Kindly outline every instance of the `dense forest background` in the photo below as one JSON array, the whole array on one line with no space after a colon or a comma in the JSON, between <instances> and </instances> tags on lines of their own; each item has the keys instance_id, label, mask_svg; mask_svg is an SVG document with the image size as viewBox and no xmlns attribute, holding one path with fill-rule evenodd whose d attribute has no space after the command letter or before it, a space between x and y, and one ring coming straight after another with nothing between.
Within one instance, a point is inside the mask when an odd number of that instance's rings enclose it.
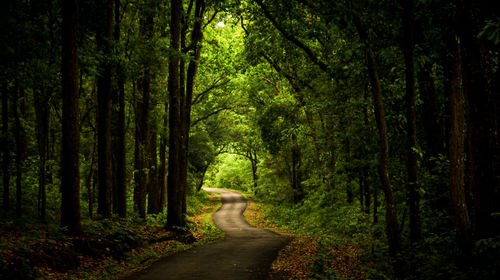
<instances>
[{"instance_id":1,"label":"dense forest background","mask_svg":"<svg viewBox=\"0 0 500 280\"><path fill-rule=\"evenodd\" d=\"M499 94L500 11L485 0L317 1L161 0L49 0L45 1L3 0L0 7L0 75L1 109L2 198L1 225L6 231L35 225L43 235L47 225L55 225L64 235L77 236L88 230L88 222L113 220L135 224L152 219L174 232L189 233L186 216L204 186L239 189L253 194L255 200L265 203L265 217L297 233L321 237L321 245L327 247L355 244L370 263L363 273L367 278L442 279L495 279L500 271L500 138ZM316 265L317 278L336 279L336 273L325 269L320 261ZM9 252L8 242L1 240L0 252ZM326 253L321 256L324 264L331 256Z\"/></svg>"}]
</instances>

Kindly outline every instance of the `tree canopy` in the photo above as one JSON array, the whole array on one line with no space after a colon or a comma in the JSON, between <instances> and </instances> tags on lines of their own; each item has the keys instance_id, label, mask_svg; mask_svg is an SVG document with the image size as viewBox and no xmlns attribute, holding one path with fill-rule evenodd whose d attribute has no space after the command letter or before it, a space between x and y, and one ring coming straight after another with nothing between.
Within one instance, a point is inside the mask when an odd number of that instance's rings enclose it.
<instances>
[{"instance_id":1,"label":"tree canopy","mask_svg":"<svg viewBox=\"0 0 500 280\"><path fill-rule=\"evenodd\" d=\"M370 260L384 260L367 276L409 279L446 278L496 278L500 261L500 138L499 95L500 11L485 0L314 1L306 0L170 0L38 1L4 0L0 8L0 90L2 97L2 201L1 224L36 219L41 223L58 224L67 235L81 235L88 220L161 218L164 228L182 234L190 232L186 216L192 200L205 186L243 190L265 205L267 218L300 234L317 236L329 241L328 246L356 243ZM335 278L334 273L317 269L324 279Z\"/></svg>"}]
</instances>

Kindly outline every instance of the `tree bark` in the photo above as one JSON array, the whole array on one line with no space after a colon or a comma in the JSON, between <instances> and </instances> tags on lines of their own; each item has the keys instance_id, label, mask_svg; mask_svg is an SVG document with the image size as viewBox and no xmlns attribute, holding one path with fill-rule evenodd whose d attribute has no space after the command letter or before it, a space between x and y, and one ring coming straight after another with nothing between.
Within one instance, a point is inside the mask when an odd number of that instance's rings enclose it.
<instances>
[{"instance_id":1,"label":"tree bark","mask_svg":"<svg viewBox=\"0 0 500 280\"><path fill-rule=\"evenodd\" d=\"M10 174L9 170L10 164L9 134L8 126L9 122L8 95L8 87L6 83L3 84L2 93L2 131L3 135L2 140L2 146L3 162L2 166L3 172L3 208L6 212L10 210Z\"/></svg>"},{"instance_id":2,"label":"tree bark","mask_svg":"<svg viewBox=\"0 0 500 280\"><path fill-rule=\"evenodd\" d=\"M111 75L112 69L109 61L105 61L101 63L102 67L102 72L97 82L98 88L97 96L98 96L97 124L98 132L98 207L97 212L104 218L111 218L112 185L111 148ZM112 0L106 0L105 7L105 12L106 18L104 28L98 36L100 39L100 43L107 57L111 56L111 45L113 25L113 4Z\"/></svg>"},{"instance_id":3,"label":"tree bark","mask_svg":"<svg viewBox=\"0 0 500 280\"><path fill-rule=\"evenodd\" d=\"M483 7L479 7L481 1L457 0L457 20L463 55L463 85L468 107L467 122L469 141L468 159L474 211L474 229L476 238L487 238L496 236L500 234L500 215L495 214L500 212L500 149L498 141L499 128L497 122L498 118L496 105L498 101L498 92L492 92L492 68L497 66L490 65L492 60L490 51L476 36L481 30L484 19L481 13L485 12Z\"/></svg>"},{"instance_id":4,"label":"tree bark","mask_svg":"<svg viewBox=\"0 0 500 280\"><path fill-rule=\"evenodd\" d=\"M183 185L181 198L183 205L182 209L184 214L186 211L187 177L188 165L189 143L189 136L191 125L191 107L193 98L195 78L197 73L200 60L202 47L201 43L203 38L202 27L203 16L205 8L205 4L203 0L196 0L195 4L194 21L191 40L191 45L193 46L194 50L191 56L192 58L188 66L186 77L186 85L185 87L186 91L183 104L181 108L182 147L180 155L181 164L181 181ZM181 95L183 92L181 89Z\"/></svg>"},{"instance_id":5,"label":"tree bark","mask_svg":"<svg viewBox=\"0 0 500 280\"><path fill-rule=\"evenodd\" d=\"M37 127L37 131L39 159L39 205L38 205L40 217L44 221L46 217L46 173L47 165L48 147L49 119L50 110L49 103L49 96L46 89L41 89L37 95L36 91L34 95L35 103L35 108Z\"/></svg>"},{"instance_id":6,"label":"tree bark","mask_svg":"<svg viewBox=\"0 0 500 280\"><path fill-rule=\"evenodd\" d=\"M116 72L117 80L117 86L114 92L114 98L113 102L117 103L119 109L115 113L114 119L115 121L113 128L113 163L113 196L115 197L113 204L114 212L118 214L121 218L126 218L127 214L126 205L127 196L126 175L125 129L125 91L124 87L125 79L123 69L119 68ZM117 45L120 41L120 0L115 0L114 13L114 40Z\"/></svg>"},{"instance_id":7,"label":"tree bark","mask_svg":"<svg viewBox=\"0 0 500 280\"><path fill-rule=\"evenodd\" d=\"M78 83L77 46L78 14L78 0L63 0L62 11L63 22L62 27L62 123L62 142L61 181L61 189L62 193L61 206L61 226L67 227L70 232L77 233L81 232L80 213L80 185L79 162L80 131L79 118Z\"/></svg>"},{"instance_id":8,"label":"tree bark","mask_svg":"<svg viewBox=\"0 0 500 280\"><path fill-rule=\"evenodd\" d=\"M148 147L148 165L149 169L148 192L148 213L152 214L156 214L162 212L161 205L161 189L158 183L158 173L157 140L157 131L158 129L155 123L151 128Z\"/></svg>"},{"instance_id":9,"label":"tree bark","mask_svg":"<svg viewBox=\"0 0 500 280\"><path fill-rule=\"evenodd\" d=\"M93 220L94 214L93 216L94 200L94 194L92 186L93 186L94 170L97 146L97 135L94 130L93 152L92 150L91 164L89 170L89 172L86 179L86 186L88 194L88 202L89 218Z\"/></svg>"},{"instance_id":10,"label":"tree bark","mask_svg":"<svg viewBox=\"0 0 500 280\"><path fill-rule=\"evenodd\" d=\"M167 228L176 229L185 225L185 221L182 211L182 203L180 193L181 182L179 162L180 163L181 136L180 121L180 93L179 77L180 45L181 17L183 0L171 0L171 15L170 28L171 38L170 47L174 52L169 63L168 89L169 93L169 147L168 170L167 185L168 197Z\"/></svg>"},{"instance_id":11,"label":"tree bark","mask_svg":"<svg viewBox=\"0 0 500 280\"><path fill-rule=\"evenodd\" d=\"M158 176L158 184L161 190L160 195L161 197L160 202L160 207L162 212L165 207L167 202L166 175L166 153L167 135L168 117L167 119L168 111L168 102L165 102L165 115L163 121L162 132L160 138L159 157L160 163L159 161Z\"/></svg>"},{"instance_id":12,"label":"tree bark","mask_svg":"<svg viewBox=\"0 0 500 280\"><path fill-rule=\"evenodd\" d=\"M136 102L136 124L135 155L136 183L134 189L134 202L141 218L146 218L146 203L148 182L149 178L147 173L149 168L148 163L149 163L147 154L150 134L150 122L149 117L150 113L151 93L151 85L152 75L150 66L147 61L144 61L143 69L144 68L139 86L143 98ZM146 42L150 42L153 34L153 26L154 22L153 13L147 12L140 21L141 32Z\"/></svg>"},{"instance_id":13,"label":"tree bark","mask_svg":"<svg viewBox=\"0 0 500 280\"><path fill-rule=\"evenodd\" d=\"M16 83L14 91L14 102L12 103L14 115L15 125L14 131L14 135L16 146L16 155L15 159L16 175L16 216L19 218L22 214L22 190L23 164L26 152L25 133L23 125L21 123L21 118L19 110L25 111L22 108L24 106L19 106L20 98L24 98L24 90L19 88ZM24 112L20 112L23 116ZM21 91L21 96L18 95ZM21 107L21 110L17 108Z\"/></svg>"},{"instance_id":14,"label":"tree bark","mask_svg":"<svg viewBox=\"0 0 500 280\"><path fill-rule=\"evenodd\" d=\"M382 93L375 60L367 44L367 34L361 25L361 21L357 15L353 15L354 22L361 40L365 45L365 55L367 63L368 73L371 86L375 118L378 130L380 150L378 160L378 171L382 188L384 192L386 204L386 235L388 239L389 249L390 256L394 258L401 249L401 239L397 217L396 207L393 192L387 167L387 163L389 154L386 123L382 97Z\"/></svg>"},{"instance_id":15,"label":"tree bark","mask_svg":"<svg viewBox=\"0 0 500 280\"><path fill-rule=\"evenodd\" d=\"M421 238L420 200L418 181L418 170L417 153L415 150L417 145L416 128L416 99L415 76L414 53L415 44L414 40L413 23L413 0L402 0L403 12L402 18L403 22L403 31L404 35L403 44L403 50L405 65L406 97L407 139L407 182L409 193L409 199L408 199L410 218L410 243L418 242Z\"/></svg>"},{"instance_id":16,"label":"tree bark","mask_svg":"<svg viewBox=\"0 0 500 280\"><path fill-rule=\"evenodd\" d=\"M254 191L255 193L257 190L257 186L258 176L257 172L258 166L257 167L258 163L257 153L255 151L254 153L250 152L250 158L252 170L252 174Z\"/></svg>"},{"instance_id":17,"label":"tree bark","mask_svg":"<svg viewBox=\"0 0 500 280\"><path fill-rule=\"evenodd\" d=\"M455 217L457 242L458 246L465 255L470 255L472 248L472 238L471 223L467 206L464 187L464 105L462 89L460 46L459 38L449 34L448 44L448 48L452 55L447 60L445 66L445 76L446 80L445 85L449 98L450 114L449 149L450 171L450 193Z\"/></svg>"}]
</instances>

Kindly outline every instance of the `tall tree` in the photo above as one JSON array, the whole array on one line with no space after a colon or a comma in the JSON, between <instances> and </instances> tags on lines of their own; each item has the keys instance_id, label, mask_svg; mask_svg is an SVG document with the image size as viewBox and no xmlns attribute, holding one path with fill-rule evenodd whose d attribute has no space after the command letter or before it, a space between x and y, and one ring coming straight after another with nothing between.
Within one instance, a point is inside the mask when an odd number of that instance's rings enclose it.
<instances>
[{"instance_id":1,"label":"tall tree","mask_svg":"<svg viewBox=\"0 0 500 280\"><path fill-rule=\"evenodd\" d=\"M135 157L134 161L136 172L135 178L136 183L134 187L134 200L137 210L143 219L146 215L146 200L147 194L149 161L148 160L148 148L150 136L151 87L151 83L153 75L150 63L147 59L143 58L142 64L141 77L139 83L139 89L142 95L136 100L135 108L136 116L136 122ZM144 16L140 19L140 31L144 41L150 45L153 36L154 18L150 10L145 12ZM145 47L143 56L147 56L147 52L151 50L148 45Z\"/></svg>"},{"instance_id":2,"label":"tall tree","mask_svg":"<svg viewBox=\"0 0 500 280\"><path fill-rule=\"evenodd\" d=\"M397 218L396 206L394 196L387 166L389 156L389 152L387 132L381 87L375 59L369 46L367 32L362 25L361 20L358 15L353 14L353 20L357 31L362 43L365 44L365 56L371 87L375 118L378 130L380 148L377 166L380 179L386 202L386 235L388 240L391 257L395 257L401 248L401 237L399 229L399 224Z\"/></svg>"},{"instance_id":3,"label":"tall tree","mask_svg":"<svg viewBox=\"0 0 500 280\"><path fill-rule=\"evenodd\" d=\"M410 211L410 242L418 242L421 238L420 202L418 182L417 144L416 121L416 97L414 52L415 46L413 26L414 22L413 17L414 4L413 0L401 0L401 4L403 9L402 13L403 29L403 51L405 64L406 98L407 140L407 181L409 192L408 202Z\"/></svg>"},{"instance_id":4,"label":"tall tree","mask_svg":"<svg viewBox=\"0 0 500 280\"><path fill-rule=\"evenodd\" d=\"M97 36L99 43L103 50L105 60L101 62L101 72L97 82L98 87L97 96L97 105L98 153L98 214L105 218L111 217L112 180L111 153L111 95L112 91L111 84L112 66L110 60L112 54L111 47L113 24L113 0L105 0L103 10L104 22Z\"/></svg>"},{"instance_id":5,"label":"tall tree","mask_svg":"<svg viewBox=\"0 0 500 280\"><path fill-rule=\"evenodd\" d=\"M23 164L26 154L26 140L25 129L23 123L25 123L20 120L25 118L26 97L24 89L18 87L17 81L16 80L14 91L14 102L12 103L13 107L15 125L14 130L14 135L16 147L15 159L16 175L16 216L21 218L22 212L22 192Z\"/></svg>"},{"instance_id":6,"label":"tall tree","mask_svg":"<svg viewBox=\"0 0 500 280\"><path fill-rule=\"evenodd\" d=\"M62 194L61 205L61 226L67 227L70 232L77 233L81 231L80 212L80 184L79 161L80 135L78 89L77 39L78 23L78 12L79 0L64 0L62 7L62 70L62 132L61 190Z\"/></svg>"},{"instance_id":7,"label":"tall tree","mask_svg":"<svg viewBox=\"0 0 500 280\"><path fill-rule=\"evenodd\" d=\"M10 192L10 171L9 173L10 161L9 136L9 128L8 130L9 120L8 87L6 81L2 85L2 148L2 156L3 186L3 207L5 211L10 210L10 200L9 196Z\"/></svg>"},{"instance_id":8,"label":"tall tree","mask_svg":"<svg viewBox=\"0 0 500 280\"><path fill-rule=\"evenodd\" d=\"M500 215L496 214L500 212L500 157L498 115L496 105L498 101L498 92L493 91L492 74L496 65L491 57L492 47L488 48L485 42L477 38L483 24L487 20L486 15L490 12L488 1L457 0L457 27L461 42L463 65L463 88L467 101L468 108L467 112L468 152L468 158L470 177L470 183L473 194L474 222L475 234L477 238L488 238L500 234ZM498 10L496 14L489 16L498 16Z\"/></svg>"},{"instance_id":9,"label":"tall tree","mask_svg":"<svg viewBox=\"0 0 500 280\"><path fill-rule=\"evenodd\" d=\"M113 169L113 209L120 217L125 218L127 215L126 203L127 199L126 172L125 130L125 80L123 67L118 66L116 70L116 86L113 92L113 101L112 103L117 105L118 109L113 111L112 119L113 119L112 133L113 149L112 163ZM117 46L120 42L120 0L115 0L114 7L114 41ZM118 57L119 53L116 54Z\"/></svg>"},{"instance_id":10,"label":"tall tree","mask_svg":"<svg viewBox=\"0 0 500 280\"><path fill-rule=\"evenodd\" d=\"M205 10L205 4L204 0L195 0L194 19L194 23L192 29L189 49L192 49L190 56L191 58L187 70L185 86L182 78L183 70L182 66L180 71L182 71L180 80L182 84L180 85L181 101L180 121L181 137L180 162L181 166L180 174L182 187L181 188L181 193L182 211L184 215L186 212L186 201L187 181L188 165L189 143L189 137L191 126L191 112L193 96L194 92L195 80L197 73L201 55L203 34L202 29L203 17ZM185 64L181 61L181 66Z\"/></svg>"},{"instance_id":11,"label":"tall tree","mask_svg":"<svg viewBox=\"0 0 500 280\"><path fill-rule=\"evenodd\" d=\"M464 102L461 77L462 67L461 63L460 42L459 37L453 35L448 33L447 44L451 54L446 60L445 68L446 90L448 92L450 111L449 153L450 167L450 193L455 217L457 241L458 246L462 252L468 255L471 253L472 245L472 231L470 218L466 202L464 183L464 119Z\"/></svg>"},{"instance_id":12,"label":"tall tree","mask_svg":"<svg viewBox=\"0 0 500 280\"><path fill-rule=\"evenodd\" d=\"M184 225L185 223L182 209L183 205L182 200L182 192L180 189L182 186L180 170L180 156L181 142L180 111L180 87L179 74L181 19L183 0L171 0L170 39L170 47L174 53L170 58L169 67L168 85L169 97L169 149L168 166L167 189L168 195L167 228L175 229Z\"/></svg>"},{"instance_id":13,"label":"tall tree","mask_svg":"<svg viewBox=\"0 0 500 280\"><path fill-rule=\"evenodd\" d=\"M163 210L161 207L161 188L158 182L158 158L157 153L158 129L157 124L152 124L150 133L148 141L147 150L148 157L147 158L147 164L149 169L148 176L148 183L147 187L148 195L148 213L153 214L159 213Z\"/></svg>"},{"instance_id":14,"label":"tall tree","mask_svg":"<svg viewBox=\"0 0 500 280\"><path fill-rule=\"evenodd\" d=\"M48 149L49 119L50 114L49 97L50 97L46 89L42 89L34 93L35 101L35 108L37 127L38 150L40 159L39 162L39 195L38 199L39 203L38 207L40 212L40 216L43 221L46 217L46 183L47 161Z\"/></svg>"}]
</instances>

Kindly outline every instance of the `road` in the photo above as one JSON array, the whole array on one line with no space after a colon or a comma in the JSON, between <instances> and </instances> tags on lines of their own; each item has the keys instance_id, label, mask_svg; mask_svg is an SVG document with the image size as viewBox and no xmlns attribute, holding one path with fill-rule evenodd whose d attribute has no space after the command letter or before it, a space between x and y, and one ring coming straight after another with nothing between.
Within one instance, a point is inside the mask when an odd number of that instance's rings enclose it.
<instances>
[{"instance_id":1,"label":"road","mask_svg":"<svg viewBox=\"0 0 500 280\"><path fill-rule=\"evenodd\" d=\"M264 229L256 228L249 225L242 216L247 204L246 199L239 193L227 190L205 188L206 191L220 194L222 198L222 206L213 216L214 223L226 233L225 238L215 243L190 249L165 258L146 269L133 275L129 279L151 280L176 279L232 280L247 279L266 279L269 269L279 250L289 241L288 237L279 235Z\"/></svg>"}]
</instances>

